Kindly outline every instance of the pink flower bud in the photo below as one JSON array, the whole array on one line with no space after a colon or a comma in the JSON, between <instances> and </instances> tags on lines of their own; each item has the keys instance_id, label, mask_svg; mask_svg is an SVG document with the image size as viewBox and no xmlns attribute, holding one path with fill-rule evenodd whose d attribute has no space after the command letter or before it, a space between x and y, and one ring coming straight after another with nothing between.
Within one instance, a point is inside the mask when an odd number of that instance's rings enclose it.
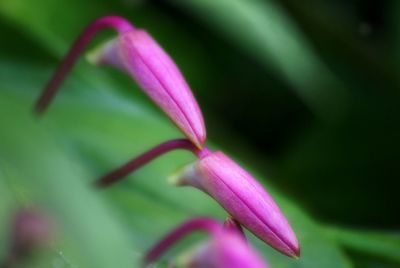
<instances>
[{"instance_id":1,"label":"pink flower bud","mask_svg":"<svg viewBox=\"0 0 400 268\"><path fill-rule=\"evenodd\" d=\"M176 182L180 185L191 185L203 191L215 199L232 217L258 237L276 249L289 256L299 256L300 251L297 239L292 229L284 216L276 204L270 196L264 189L252 176L221 152L211 152L204 150L200 160L185 168L183 172L177 176Z\"/></svg>"},{"instance_id":2,"label":"pink flower bud","mask_svg":"<svg viewBox=\"0 0 400 268\"><path fill-rule=\"evenodd\" d=\"M173 230L150 250L145 257L145 264L152 263L174 244L185 236L197 231L207 231L210 235L210 239L199 247L189 253L189 255L185 254L184 258L178 259L175 263L184 268L267 268L260 256L250 247L238 232L233 230L224 228L218 221L208 218L195 218L184 223Z\"/></svg>"},{"instance_id":3,"label":"pink flower bud","mask_svg":"<svg viewBox=\"0 0 400 268\"><path fill-rule=\"evenodd\" d=\"M144 31L136 28L123 18L116 16L105 16L96 20L86 27L73 44L35 104L35 112L40 115L47 108L57 92L62 82L86 46L98 32L106 28L114 29L118 33L117 37L88 57L94 63L111 65L125 71L136 80L140 87L168 116L198 148L202 148L206 138L206 133L202 114L190 89L178 68L173 61L151 36Z\"/></svg>"},{"instance_id":4,"label":"pink flower bud","mask_svg":"<svg viewBox=\"0 0 400 268\"><path fill-rule=\"evenodd\" d=\"M214 236L208 241L195 251L184 267L197 268L265 268L267 267L259 256L243 239L243 238L236 233L230 232L222 232L219 234Z\"/></svg>"},{"instance_id":5,"label":"pink flower bud","mask_svg":"<svg viewBox=\"0 0 400 268\"><path fill-rule=\"evenodd\" d=\"M110 65L129 73L143 90L169 117L195 145L201 148L205 141L206 137L206 133L202 114L194 97L189 87L175 63L168 55L146 31L135 29L134 30L121 34L89 57L92 63Z\"/></svg>"}]
</instances>

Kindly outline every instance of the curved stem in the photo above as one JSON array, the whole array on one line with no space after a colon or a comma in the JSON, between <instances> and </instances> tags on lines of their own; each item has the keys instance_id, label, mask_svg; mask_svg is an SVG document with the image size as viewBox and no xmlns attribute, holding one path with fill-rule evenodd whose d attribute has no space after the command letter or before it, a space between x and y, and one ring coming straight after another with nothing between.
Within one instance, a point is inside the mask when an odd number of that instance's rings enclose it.
<instances>
[{"instance_id":1,"label":"curved stem","mask_svg":"<svg viewBox=\"0 0 400 268\"><path fill-rule=\"evenodd\" d=\"M143 166L154 159L164 154L177 149L184 149L192 152L198 156L201 154L201 150L196 147L190 140L186 139L176 139L174 140L170 140L160 144L154 147L148 151L138 156L121 166L102 177L95 182L96 186L101 187L105 187L116 182L120 180L125 176Z\"/></svg>"},{"instance_id":2,"label":"curved stem","mask_svg":"<svg viewBox=\"0 0 400 268\"><path fill-rule=\"evenodd\" d=\"M83 30L83 31L78 37L67 53L50 80L35 105L35 113L40 114L46 109L58 90L65 77L69 72L80 55L86 46L91 40L97 32L106 28L110 28L116 30L120 34L134 30L134 28L128 21L121 17L115 16L106 16L98 19L93 22Z\"/></svg>"},{"instance_id":3,"label":"curved stem","mask_svg":"<svg viewBox=\"0 0 400 268\"><path fill-rule=\"evenodd\" d=\"M152 248L148 252L145 256L144 260L144 264L148 264L154 262L160 256L176 242L185 236L195 231L204 231L210 234L214 235L222 230L222 226L219 222L215 220L210 218L201 217L199 218L195 218L188 221L182 224L173 230Z\"/></svg>"}]
</instances>

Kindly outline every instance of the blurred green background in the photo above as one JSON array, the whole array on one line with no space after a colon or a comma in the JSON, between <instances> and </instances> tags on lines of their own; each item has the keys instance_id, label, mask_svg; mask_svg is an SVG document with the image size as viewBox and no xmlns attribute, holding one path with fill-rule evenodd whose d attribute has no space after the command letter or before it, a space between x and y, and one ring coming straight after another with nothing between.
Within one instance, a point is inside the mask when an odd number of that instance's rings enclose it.
<instances>
[{"instance_id":1,"label":"blurred green background","mask_svg":"<svg viewBox=\"0 0 400 268\"><path fill-rule=\"evenodd\" d=\"M205 116L210 146L224 150L249 169L265 184L293 225L302 245L302 258L298 261L288 259L254 239L255 245L273 267L400 267L399 169L400 133L400 78L398 74L400 55L400 5L399 1L243 0L188 0L184 1L126 0L75 0L63 1L41 0L0 0L0 250L0 259L6 255L12 213L22 206L37 206L46 210L57 223L57 241L52 244L52 251L28 261L27 267L133 267L140 255L168 230L183 220L195 215L213 215L223 220L224 212L211 200L196 190L168 186L164 179L177 168L195 159L184 153L173 153L150 164L120 184L101 192L94 191L88 186L93 179L138 153L164 140L181 136L127 76L109 68L96 68L81 59L45 116L39 120L31 115L32 104L72 41L89 22L102 15L117 14L128 18L133 24L150 32L179 65L197 98ZM113 36L111 31L100 34L92 43L91 47ZM188 245L188 241L170 253L170 257Z\"/></svg>"}]
</instances>

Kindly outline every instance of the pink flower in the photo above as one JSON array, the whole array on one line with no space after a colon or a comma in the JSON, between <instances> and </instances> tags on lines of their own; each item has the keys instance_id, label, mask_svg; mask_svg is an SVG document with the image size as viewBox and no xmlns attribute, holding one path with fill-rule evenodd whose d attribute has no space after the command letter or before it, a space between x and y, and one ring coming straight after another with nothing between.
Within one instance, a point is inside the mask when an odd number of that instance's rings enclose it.
<instances>
[{"instance_id":1,"label":"pink flower","mask_svg":"<svg viewBox=\"0 0 400 268\"><path fill-rule=\"evenodd\" d=\"M215 235L198 249L187 263L187 267L194 268L265 268L267 267L253 249L249 247L247 243L245 243L241 237L228 232L222 232L218 235Z\"/></svg>"},{"instance_id":2,"label":"pink flower","mask_svg":"<svg viewBox=\"0 0 400 268\"><path fill-rule=\"evenodd\" d=\"M196 100L177 66L168 55L147 32L135 28L122 18L113 16L108 16L96 20L85 29L73 45L36 104L36 112L42 112L48 105L65 76L72 67L74 63L87 44L96 33L104 28L113 28L118 32L118 36L99 50L91 57L91 61L98 64L105 64L114 66L126 72L137 82L139 86L167 115L189 139L200 149L204 143L206 138L206 132L203 117Z\"/></svg>"},{"instance_id":3,"label":"pink flower","mask_svg":"<svg viewBox=\"0 0 400 268\"><path fill-rule=\"evenodd\" d=\"M209 240L204 243L179 262L179 267L192 268L268 268L261 258L242 238L238 233L229 229L225 229L220 223L215 220L208 218L196 218L188 221L179 226L171 232L151 249L145 257L145 265L154 262L160 255L174 244L185 236L199 230L208 232L211 236Z\"/></svg>"},{"instance_id":4,"label":"pink flower","mask_svg":"<svg viewBox=\"0 0 400 268\"><path fill-rule=\"evenodd\" d=\"M292 229L281 211L269 194L264 189L252 176L233 161L221 152L211 152L204 149L202 155L198 161L184 169L182 173L175 178L178 185L191 185L203 191L212 197L237 221L258 237L276 249L289 256L299 256L300 253L298 241Z\"/></svg>"}]
</instances>

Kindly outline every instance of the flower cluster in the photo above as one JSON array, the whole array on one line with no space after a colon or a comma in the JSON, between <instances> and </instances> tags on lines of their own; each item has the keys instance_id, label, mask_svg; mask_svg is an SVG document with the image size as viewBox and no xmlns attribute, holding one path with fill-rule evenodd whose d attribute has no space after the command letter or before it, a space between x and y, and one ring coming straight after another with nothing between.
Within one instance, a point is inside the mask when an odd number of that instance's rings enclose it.
<instances>
[{"instance_id":1,"label":"flower cluster","mask_svg":"<svg viewBox=\"0 0 400 268\"><path fill-rule=\"evenodd\" d=\"M121 70L133 78L143 91L170 119L181 131L185 135L185 139L169 140L158 145L95 181L97 186L104 187L116 182L155 158L176 149L190 150L198 159L174 176L175 185L192 186L204 192L219 203L233 219L225 225L231 227L221 230L215 226L221 226L210 220L193 220L186 224L198 226L194 229L207 227L213 238L207 245L198 250L191 260L209 260L211 263L189 267L265 267L251 249L241 240L237 232L228 232L237 222L270 246L289 256L299 256L300 251L297 239L285 217L270 195L266 192L262 185L229 157L220 151L213 152L206 147L206 132L203 117L200 108L183 76L176 65L168 55L145 30L137 29L122 18L114 16L103 17L95 21L84 30L68 53L36 104L36 113L42 113L51 101L65 76L87 44L98 31L104 28L114 28L118 34L114 39L106 43L89 56L91 62L99 65L109 65ZM220 261L226 257L244 264L239 266ZM187 228L185 224L172 233L172 240L176 240L176 231ZM161 242L162 247L172 243L168 237L167 242ZM156 258L150 254L147 259L150 261ZM238 246L229 250L229 244ZM199 222L207 223L198 227ZM248 260L252 265L245 265Z\"/></svg>"}]
</instances>

